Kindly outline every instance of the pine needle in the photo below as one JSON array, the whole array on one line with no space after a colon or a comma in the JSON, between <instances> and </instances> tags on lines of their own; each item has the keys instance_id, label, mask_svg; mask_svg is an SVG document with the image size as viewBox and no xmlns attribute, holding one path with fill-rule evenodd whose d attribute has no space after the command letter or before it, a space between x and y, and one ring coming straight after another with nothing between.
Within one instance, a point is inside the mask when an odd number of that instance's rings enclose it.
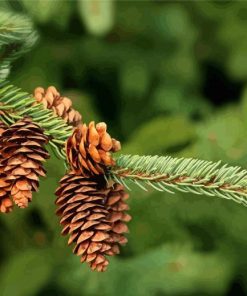
<instances>
[{"instance_id":1,"label":"pine needle","mask_svg":"<svg viewBox=\"0 0 247 296\"><path fill-rule=\"evenodd\" d=\"M114 179L121 183L125 180L130 180L144 190L146 190L145 184L146 185L150 186L156 190L161 191L166 191L172 193L171 188L182 192L190 192L195 194L222 197L220 198L230 199L236 202L247 206L247 171L237 166L230 166L225 163L222 167L220 161L216 162L194 159L164 157L159 156L120 155L116 161L116 166L112 168L109 173Z\"/></svg>"}]
</instances>

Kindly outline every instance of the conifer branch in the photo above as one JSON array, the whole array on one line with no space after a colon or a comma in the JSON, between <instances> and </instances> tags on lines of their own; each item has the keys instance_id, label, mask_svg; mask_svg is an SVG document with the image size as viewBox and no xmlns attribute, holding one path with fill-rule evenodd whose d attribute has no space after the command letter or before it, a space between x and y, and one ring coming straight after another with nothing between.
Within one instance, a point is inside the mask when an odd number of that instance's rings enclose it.
<instances>
[{"instance_id":1,"label":"conifer branch","mask_svg":"<svg viewBox=\"0 0 247 296\"><path fill-rule=\"evenodd\" d=\"M37 39L37 34L33 27L32 22L28 18L18 14L13 14L5 10L0 12L0 79L5 79L8 75L11 62L28 51L33 46Z\"/></svg>"},{"instance_id":2,"label":"conifer branch","mask_svg":"<svg viewBox=\"0 0 247 296\"><path fill-rule=\"evenodd\" d=\"M35 99L29 94L14 86L9 84L6 81L0 80L0 119L8 125L9 125L20 119L24 117L31 117L35 123L44 129L46 135L48 135L50 139L49 143L51 144L52 148L54 148L56 153L60 158L65 159L64 145L66 140L70 136L72 131L72 127L66 123L63 119L53 114L52 110L44 108L43 104L37 103Z\"/></svg>"},{"instance_id":3,"label":"conifer branch","mask_svg":"<svg viewBox=\"0 0 247 296\"><path fill-rule=\"evenodd\" d=\"M125 181L128 180L137 185L144 190L147 190L145 185L150 186L159 191L166 191L173 194L175 189L182 192L189 192L197 194L204 194L210 196L215 196L232 200L247 206L247 170L244 170L237 166L221 165L220 161L216 163L209 161L195 159L173 158L168 156L164 157L155 156L121 155L116 161L116 166L111 168L109 174L114 180L128 187Z\"/></svg>"}]
</instances>

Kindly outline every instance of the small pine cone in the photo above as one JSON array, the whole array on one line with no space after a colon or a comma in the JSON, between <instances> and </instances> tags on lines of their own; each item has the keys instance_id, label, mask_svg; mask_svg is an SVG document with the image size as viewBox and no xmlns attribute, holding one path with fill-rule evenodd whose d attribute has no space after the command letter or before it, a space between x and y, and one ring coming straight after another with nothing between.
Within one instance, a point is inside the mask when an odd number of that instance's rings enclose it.
<instances>
[{"instance_id":1,"label":"small pine cone","mask_svg":"<svg viewBox=\"0 0 247 296\"><path fill-rule=\"evenodd\" d=\"M3 213L8 213L12 211L13 207L13 203L9 196L10 196L10 182L6 180L6 175L4 171L4 167L1 163L2 158L2 154L0 153L0 212ZM4 123L0 122L0 135L1 139L0 144L0 152L1 152L2 142L2 134L7 128L7 127Z\"/></svg>"},{"instance_id":2,"label":"small pine cone","mask_svg":"<svg viewBox=\"0 0 247 296\"><path fill-rule=\"evenodd\" d=\"M43 134L43 130L29 118L25 118L20 120L9 127L2 135L2 144L1 153L3 158L1 164L4 168L4 172L7 176L6 179L11 185L11 195L15 203L21 208L27 207L32 198L32 192L37 191L39 184L39 176L45 176L45 171L42 164L49 156L48 152L45 150L44 145L48 143L48 137Z\"/></svg>"},{"instance_id":3,"label":"small pine cone","mask_svg":"<svg viewBox=\"0 0 247 296\"><path fill-rule=\"evenodd\" d=\"M102 122L95 125L93 121L88 124L88 126L85 124L78 126L74 131L71 137L69 137L66 143L66 152L69 164L74 171L83 175L83 176L87 176L103 174L107 166L113 166L115 163L111 155L111 152L115 152L121 149L120 142L114 139L106 132L107 128L106 124Z\"/></svg>"},{"instance_id":4,"label":"small pine cone","mask_svg":"<svg viewBox=\"0 0 247 296\"><path fill-rule=\"evenodd\" d=\"M57 197L56 202L58 208L56 212L61 218L60 222L63 227L62 235L70 234L68 244L75 244L73 252L81 257L81 262L87 262L92 270L105 271L109 262L106 256L112 256L119 253L119 246L124 244L128 241L122 234L129 231L124 222L130 221L130 216L122 211L129 209L125 203L126 195L122 187L121 188L117 185L108 188L103 176L95 176L88 178L81 176L72 172L63 177L60 182L60 186L56 192Z\"/></svg>"},{"instance_id":5,"label":"small pine cone","mask_svg":"<svg viewBox=\"0 0 247 296\"><path fill-rule=\"evenodd\" d=\"M70 99L66 97L62 97L55 87L53 86L49 86L46 91L45 89L41 87L37 87L34 91L34 96L38 103L42 103L46 109L52 109L55 115L62 117L67 123L73 126L77 126L81 121L81 116L79 112L74 110L72 107L72 103Z\"/></svg>"}]
</instances>

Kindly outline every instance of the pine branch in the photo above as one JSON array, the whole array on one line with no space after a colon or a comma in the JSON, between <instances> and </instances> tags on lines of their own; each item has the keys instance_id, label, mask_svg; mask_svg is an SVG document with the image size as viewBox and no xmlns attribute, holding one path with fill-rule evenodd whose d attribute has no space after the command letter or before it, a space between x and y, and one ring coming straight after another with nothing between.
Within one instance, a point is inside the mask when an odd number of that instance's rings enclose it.
<instances>
[{"instance_id":1,"label":"pine branch","mask_svg":"<svg viewBox=\"0 0 247 296\"><path fill-rule=\"evenodd\" d=\"M66 140L70 136L72 131L72 127L67 124L63 119L59 117L54 115L52 110L46 109L44 108L43 104L38 104L32 96L18 88L10 84L6 81L0 80L0 119L9 125L18 120L26 116L28 117L32 117L33 121L35 122L45 130L45 134L49 136L50 140L49 142L54 149L56 153L60 158L65 159L64 145Z\"/></svg>"},{"instance_id":2,"label":"pine branch","mask_svg":"<svg viewBox=\"0 0 247 296\"><path fill-rule=\"evenodd\" d=\"M33 28L31 21L26 17L3 10L0 13L0 79L4 79L8 76L10 64L16 59L20 56L27 52L33 46L37 39L37 35Z\"/></svg>"},{"instance_id":3,"label":"pine branch","mask_svg":"<svg viewBox=\"0 0 247 296\"><path fill-rule=\"evenodd\" d=\"M215 196L232 200L247 206L247 171L235 166L221 165L220 161L216 163L209 161L195 159L173 158L168 156L164 157L155 156L121 155L116 161L116 166L110 169L110 176L116 181L128 187L125 181L128 180L136 184L144 190L147 190L145 185L148 185L159 191L166 191L170 193L174 193L173 189L183 192L189 192L197 194L204 194L210 196Z\"/></svg>"}]
</instances>

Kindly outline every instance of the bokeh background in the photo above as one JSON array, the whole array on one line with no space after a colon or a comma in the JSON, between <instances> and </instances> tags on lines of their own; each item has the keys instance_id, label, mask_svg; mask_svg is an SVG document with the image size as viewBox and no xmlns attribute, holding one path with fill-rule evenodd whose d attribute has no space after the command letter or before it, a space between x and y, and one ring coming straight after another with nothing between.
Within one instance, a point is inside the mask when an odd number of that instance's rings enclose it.
<instances>
[{"instance_id":1,"label":"bokeh background","mask_svg":"<svg viewBox=\"0 0 247 296\"><path fill-rule=\"evenodd\" d=\"M82 113L84 121L106 121L112 135L122 141L123 153L182 156L222 161L247 167L247 1L172 1L64 1L22 0L18 1L1 1L1 7L6 6L13 11L25 14L31 17L40 35L39 41L33 50L14 63L9 80L30 93L37 86L55 85L63 94L72 98L77 109ZM108 271L102 275L92 272L75 257L67 246L67 239L60 236L59 219L55 216L54 193L58 180L64 173L64 164L53 156L47 164L48 178L41 183L40 193L36 194L29 208L25 210L16 210L10 215L0 217L0 296L75 296L90 295L109 296L218 295L247 295L247 209L228 200L180 193L173 195L153 191L143 192L137 188L133 188L129 202L133 219L130 223L129 243L117 258L112 258Z\"/></svg>"}]
</instances>

